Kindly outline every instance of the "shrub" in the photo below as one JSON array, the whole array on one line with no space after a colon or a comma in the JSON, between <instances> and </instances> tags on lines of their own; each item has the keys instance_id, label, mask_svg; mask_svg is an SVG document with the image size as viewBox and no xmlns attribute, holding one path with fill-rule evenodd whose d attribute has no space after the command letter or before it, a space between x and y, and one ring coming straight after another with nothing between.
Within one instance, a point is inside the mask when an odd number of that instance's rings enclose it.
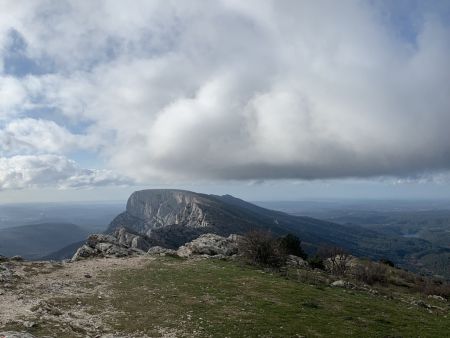
<instances>
[{"instance_id":1,"label":"shrub","mask_svg":"<svg viewBox=\"0 0 450 338\"><path fill-rule=\"evenodd\" d=\"M316 255L311 257L307 260L312 269L316 269L325 270L325 267L323 259L320 256Z\"/></svg>"},{"instance_id":2,"label":"shrub","mask_svg":"<svg viewBox=\"0 0 450 338\"><path fill-rule=\"evenodd\" d=\"M280 239L280 245L281 249L285 251L285 253L289 255L293 255L306 259L307 255L303 250L301 246L301 240L296 236L292 234L288 234Z\"/></svg>"},{"instance_id":3,"label":"shrub","mask_svg":"<svg viewBox=\"0 0 450 338\"><path fill-rule=\"evenodd\" d=\"M280 242L272 236L270 232L266 231L255 230L248 233L239 240L238 245L238 250L242 257L250 263L254 265L275 268L279 268L286 264L286 255L285 250L281 247Z\"/></svg>"},{"instance_id":4,"label":"shrub","mask_svg":"<svg viewBox=\"0 0 450 338\"><path fill-rule=\"evenodd\" d=\"M384 258L382 258L378 261L381 263L387 265L391 267L395 267L395 265L391 260Z\"/></svg>"},{"instance_id":5,"label":"shrub","mask_svg":"<svg viewBox=\"0 0 450 338\"><path fill-rule=\"evenodd\" d=\"M435 295L443 297L450 300L450 282L440 279L428 278L424 277L416 282L416 288L418 291L427 295Z\"/></svg>"},{"instance_id":6,"label":"shrub","mask_svg":"<svg viewBox=\"0 0 450 338\"><path fill-rule=\"evenodd\" d=\"M350 267L350 261L352 257L347 251L341 248L337 247L321 247L318 252L318 256L324 260L325 267L329 269L331 273L337 275L341 276L345 275Z\"/></svg>"},{"instance_id":7,"label":"shrub","mask_svg":"<svg viewBox=\"0 0 450 338\"><path fill-rule=\"evenodd\" d=\"M365 283L369 285L372 285L376 283L383 284L387 283L387 267L382 264L369 261L363 265L359 265L355 267L354 271L354 275L356 279Z\"/></svg>"}]
</instances>

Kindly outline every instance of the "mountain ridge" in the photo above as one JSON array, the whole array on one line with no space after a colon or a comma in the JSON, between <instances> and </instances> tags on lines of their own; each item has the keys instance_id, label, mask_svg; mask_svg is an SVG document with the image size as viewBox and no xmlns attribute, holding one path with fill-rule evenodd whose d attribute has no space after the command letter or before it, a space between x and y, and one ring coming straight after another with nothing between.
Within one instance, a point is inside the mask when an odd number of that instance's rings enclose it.
<instances>
[{"instance_id":1,"label":"mountain ridge","mask_svg":"<svg viewBox=\"0 0 450 338\"><path fill-rule=\"evenodd\" d=\"M383 235L375 231L354 225L343 225L307 217L292 215L279 211L270 210L229 195L211 195L176 189L149 189L134 192L128 200L126 211L120 214L110 223L107 232L112 233L116 228L124 227L150 238L160 245L172 248L176 248L204 233L215 233L223 236L227 236L234 233L241 234L257 229L270 231L276 235L295 234L309 247L311 252L323 245L343 247L355 255L377 259L388 257L394 261L406 263L407 256L413 253L431 249L431 244L425 240L411 239L405 239ZM401 243L402 249L398 251L393 243Z\"/></svg>"}]
</instances>

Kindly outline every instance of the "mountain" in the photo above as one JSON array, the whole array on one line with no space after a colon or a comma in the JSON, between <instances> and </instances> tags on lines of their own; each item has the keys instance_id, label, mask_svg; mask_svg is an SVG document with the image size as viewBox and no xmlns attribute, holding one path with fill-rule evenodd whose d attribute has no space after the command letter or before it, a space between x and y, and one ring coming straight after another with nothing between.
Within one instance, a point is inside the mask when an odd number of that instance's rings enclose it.
<instances>
[{"instance_id":1,"label":"mountain","mask_svg":"<svg viewBox=\"0 0 450 338\"><path fill-rule=\"evenodd\" d=\"M9 256L19 255L27 259L38 259L46 255L70 244L83 240L88 236L88 232L79 226L69 223L42 223L12 227L10 228L0 229L0 255Z\"/></svg>"},{"instance_id":2,"label":"mountain","mask_svg":"<svg viewBox=\"0 0 450 338\"><path fill-rule=\"evenodd\" d=\"M71 259L79 247L81 247L85 242L85 237L83 240L75 242L65 246L42 257L38 259L41 260L53 260L58 261L60 260Z\"/></svg>"},{"instance_id":3,"label":"mountain","mask_svg":"<svg viewBox=\"0 0 450 338\"><path fill-rule=\"evenodd\" d=\"M150 238L156 243L168 247L175 248L205 233L215 233L220 235L227 236L233 233L242 234L254 229L268 230L277 235L292 233L300 237L304 244L311 252L320 245L330 245L342 247L359 256L364 256L378 259L384 257L406 265L411 254L428 250L432 248L431 244L425 240L384 235L372 230L355 225L343 225L307 217L297 216L260 207L229 195L220 196L204 194L181 190L150 189L134 192L127 201L126 211L117 216L110 224L107 232L113 232L116 228L124 227Z\"/></svg>"}]
</instances>

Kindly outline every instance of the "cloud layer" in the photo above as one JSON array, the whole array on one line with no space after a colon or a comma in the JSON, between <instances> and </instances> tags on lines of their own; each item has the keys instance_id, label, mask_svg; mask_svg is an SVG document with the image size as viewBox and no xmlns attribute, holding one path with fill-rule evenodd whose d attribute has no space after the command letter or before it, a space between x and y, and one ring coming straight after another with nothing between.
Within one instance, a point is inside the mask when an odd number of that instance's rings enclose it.
<instances>
[{"instance_id":1,"label":"cloud layer","mask_svg":"<svg viewBox=\"0 0 450 338\"><path fill-rule=\"evenodd\" d=\"M59 188L88 188L100 186L121 184L126 185L130 184L130 181L118 175L106 170L94 170L82 169L73 161L69 160L64 157L55 155L20 155L7 158L0 158L0 189L18 189L47 186L56 186Z\"/></svg>"},{"instance_id":2,"label":"cloud layer","mask_svg":"<svg viewBox=\"0 0 450 338\"><path fill-rule=\"evenodd\" d=\"M135 1L126 5L121 1L63 1L3 2L0 6L0 117L0 140L3 171L0 186L14 187L46 181L40 178L7 181L25 171L29 162L47 163L54 171L56 184L71 186L71 178L91 184L112 183L112 178L96 179L104 171L92 171L84 176L75 171L58 180L60 170L71 172L74 161L62 160L68 167L57 163L74 151L95 152L105 163L105 167L142 182L182 179L307 179L385 176L403 177L450 169L450 68L448 58L450 51L449 5L445 0L396 8L390 2L328 1L229 1Z\"/></svg>"}]
</instances>

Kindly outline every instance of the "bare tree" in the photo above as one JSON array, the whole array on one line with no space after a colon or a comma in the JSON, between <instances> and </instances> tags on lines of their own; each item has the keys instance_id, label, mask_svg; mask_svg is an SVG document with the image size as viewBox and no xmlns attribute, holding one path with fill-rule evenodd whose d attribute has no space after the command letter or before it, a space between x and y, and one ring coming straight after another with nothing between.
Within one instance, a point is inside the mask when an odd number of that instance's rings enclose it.
<instances>
[{"instance_id":1,"label":"bare tree","mask_svg":"<svg viewBox=\"0 0 450 338\"><path fill-rule=\"evenodd\" d=\"M328 246L320 248L318 252L318 256L322 258L325 262L325 264L329 269L331 273L336 275L341 276L345 275L348 271L350 267L350 262L352 257L349 252L342 248L338 247L330 247Z\"/></svg>"},{"instance_id":2,"label":"bare tree","mask_svg":"<svg viewBox=\"0 0 450 338\"><path fill-rule=\"evenodd\" d=\"M273 237L271 233L267 231L258 230L254 230L249 232L239 240L238 247L240 254L250 263L255 265L278 268L285 264L286 260L286 254L280 245L280 241Z\"/></svg>"}]
</instances>

